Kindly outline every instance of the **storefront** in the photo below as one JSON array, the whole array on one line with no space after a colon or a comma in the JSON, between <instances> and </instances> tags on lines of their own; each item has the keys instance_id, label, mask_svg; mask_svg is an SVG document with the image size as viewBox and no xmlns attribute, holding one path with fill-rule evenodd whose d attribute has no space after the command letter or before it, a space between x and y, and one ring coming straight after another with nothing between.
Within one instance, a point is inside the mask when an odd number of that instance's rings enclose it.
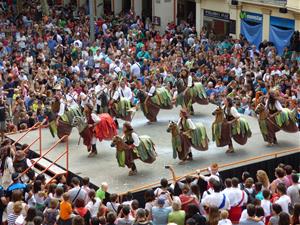
<instances>
[{"instance_id":1,"label":"storefront","mask_svg":"<svg viewBox=\"0 0 300 225\"><path fill-rule=\"evenodd\" d=\"M263 15L261 14L253 13L251 12L241 11L240 15L241 23L241 34L243 34L246 39L251 43L249 44L253 44L257 46L262 42L263 26Z\"/></svg>"},{"instance_id":2,"label":"storefront","mask_svg":"<svg viewBox=\"0 0 300 225\"><path fill-rule=\"evenodd\" d=\"M203 25L209 30L213 30L218 39L222 39L226 37L231 33L230 28L231 27L230 14L228 13L221 12L210 10L204 9L203 12Z\"/></svg>"},{"instance_id":3,"label":"storefront","mask_svg":"<svg viewBox=\"0 0 300 225\"><path fill-rule=\"evenodd\" d=\"M295 20L283 18L272 16L270 16L270 27L269 40L274 43L276 47L279 54L283 53L285 47L286 47L290 44L290 40L294 32L295 28Z\"/></svg>"}]
</instances>

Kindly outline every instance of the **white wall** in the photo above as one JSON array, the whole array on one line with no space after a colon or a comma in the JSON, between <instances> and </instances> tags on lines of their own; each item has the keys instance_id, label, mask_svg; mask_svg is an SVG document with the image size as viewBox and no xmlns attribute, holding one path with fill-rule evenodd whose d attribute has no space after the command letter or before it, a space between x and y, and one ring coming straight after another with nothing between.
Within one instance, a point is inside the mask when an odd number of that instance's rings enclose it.
<instances>
[{"instance_id":1,"label":"white wall","mask_svg":"<svg viewBox=\"0 0 300 225\"><path fill-rule=\"evenodd\" d=\"M170 2L165 2L165 0L160 0L160 3L157 3L157 0L152 0L154 1L154 5L153 16L155 16L160 17L161 21L161 26L159 27L157 27L160 32L164 32L165 29L168 23L174 21L174 0L168 1Z\"/></svg>"},{"instance_id":2,"label":"white wall","mask_svg":"<svg viewBox=\"0 0 300 225\"><path fill-rule=\"evenodd\" d=\"M114 9L111 10L114 10L115 15L118 15L122 10L122 0L111 0L114 1ZM111 4L113 8L113 3L111 3Z\"/></svg>"}]
</instances>

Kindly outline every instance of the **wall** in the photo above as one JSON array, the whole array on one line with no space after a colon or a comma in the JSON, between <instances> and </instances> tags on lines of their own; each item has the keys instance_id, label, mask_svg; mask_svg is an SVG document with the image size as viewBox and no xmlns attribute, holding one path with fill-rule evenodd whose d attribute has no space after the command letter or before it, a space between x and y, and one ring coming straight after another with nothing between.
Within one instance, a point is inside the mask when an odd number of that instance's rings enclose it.
<instances>
[{"instance_id":1,"label":"wall","mask_svg":"<svg viewBox=\"0 0 300 225\"><path fill-rule=\"evenodd\" d=\"M160 17L161 21L161 25L160 27L156 27L161 31L159 32L164 32L165 29L168 23L174 21L174 0L172 0L165 2L165 0L160 0L160 2L159 4L157 0L152 0L154 1L153 16L157 16Z\"/></svg>"}]
</instances>

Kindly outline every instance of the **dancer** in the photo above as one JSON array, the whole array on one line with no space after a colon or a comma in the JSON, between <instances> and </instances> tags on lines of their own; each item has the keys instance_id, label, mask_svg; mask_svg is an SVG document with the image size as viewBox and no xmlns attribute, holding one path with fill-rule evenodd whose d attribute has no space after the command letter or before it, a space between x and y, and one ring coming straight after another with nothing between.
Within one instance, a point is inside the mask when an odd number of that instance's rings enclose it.
<instances>
[{"instance_id":1,"label":"dancer","mask_svg":"<svg viewBox=\"0 0 300 225\"><path fill-rule=\"evenodd\" d=\"M100 118L94 113L93 112L93 107L91 104L87 103L84 108L84 111L86 118L90 131L90 135L92 135L92 137L90 137L90 143L91 144L87 145L87 151L91 153L87 156L89 157L92 157L96 155L97 155L97 150L96 143L97 139L95 136L95 131L94 129L96 125L100 122Z\"/></svg>"}]
</instances>

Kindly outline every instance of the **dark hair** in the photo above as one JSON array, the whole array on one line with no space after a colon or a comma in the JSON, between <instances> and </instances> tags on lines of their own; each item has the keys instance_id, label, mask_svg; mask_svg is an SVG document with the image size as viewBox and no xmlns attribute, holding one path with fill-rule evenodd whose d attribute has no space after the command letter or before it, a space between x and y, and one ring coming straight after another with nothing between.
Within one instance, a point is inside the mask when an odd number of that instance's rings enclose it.
<instances>
[{"instance_id":1,"label":"dark hair","mask_svg":"<svg viewBox=\"0 0 300 225\"><path fill-rule=\"evenodd\" d=\"M185 224L188 225L196 225L197 224L195 219L191 218L187 219Z\"/></svg>"},{"instance_id":2,"label":"dark hair","mask_svg":"<svg viewBox=\"0 0 300 225\"><path fill-rule=\"evenodd\" d=\"M292 174L291 176L293 183L298 183L299 181L299 176L296 174Z\"/></svg>"},{"instance_id":3,"label":"dark hair","mask_svg":"<svg viewBox=\"0 0 300 225\"><path fill-rule=\"evenodd\" d=\"M270 197L270 191L268 189L264 189L262 192L264 199L266 199Z\"/></svg>"},{"instance_id":4,"label":"dark hair","mask_svg":"<svg viewBox=\"0 0 300 225\"><path fill-rule=\"evenodd\" d=\"M234 187L238 187L239 181L239 179L235 177L233 177L231 181L232 181L232 186Z\"/></svg>"},{"instance_id":5,"label":"dark hair","mask_svg":"<svg viewBox=\"0 0 300 225\"><path fill-rule=\"evenodd\" d=\"M81 179L83 180L82 181L83 185L89 185L90 180L89 177L85 177Z\"/></svg>"},{"instance_id":6,"label":"dark hair","mask_svg":"<svg viewBox=\"0 0 300 225\"><path fill-rule=\"evenodd\" d=\"M275 174L280 178L284 177L285 175L285 171L281 168L279 167L275 169Z\"/></svg>"},{"instance_id":7,"label":"dark hair","mask_svg":"<svg viewBox=\"0 0 300 225\"><path fill-rule=\"evenodd\" d=\"M226 178L225 181L225 185L228 189L229 188L232 186L232 182L231 178Z\"/></svg>"},{"instance_id":8,"label":"dark hair","mask_svg":"<svg viewBox=\"0 0 300 225\"><path fill-rule=\"evenodd\" d=\"M36 216L37 214L36 209L34 207L30 207L27 212L27 215L25 219L26 222L32 222Z\"/></svg>"},{"instance_id":9,"label":"dark hair","mask_svg":"<svg viewBox=\"0 0 300 225\"><path fill-rule=\"evenodd\" d=\"M286 194L287 189L284 183L279 183L277 186L277 191L278 191L283 194Z\"/></svg>"},{"instance_id":10,"label":"dark hair","mask_svg":"<svg viewBox=\"0 0 300 225\"><path fill-rule=\"evenodd\" d=\"M85 203L84 199L78 198L77 200L76 198L75 207L80 208L81 208L85 207Z\"/></svg>"},{"instance_id":11,"label":"dark hair","mask_svg":"<svg viewBox=\"0 0 300 225\"><path fill-rule=\"evenodd\" d=\"M72 184L76 185L76 186L80 184L80 182L79 178L75 177L73 177L71 181Z\"/></svg>"},{"instance_id":12,"label":"dark hair","mask_svg":"<svg viewBox=\"0 0 300 225\"><path fill-rule=\"evenodd\" d=\"M137 201L136 199L132 201L131 206L132 209L135 210L139 208L139 204L138 199Z\"/></svg>"},{"instance_id":13,"label":"dark hair","mask_svg":"<svg viewBox=\"0 0 300 225\"><path fill-rule=\"evenodd\" d=\"M200 213L198 206L194 204L191 204L187 206L186 215L186 219L191 218L195 215L199 213Z\"/></svg>"},{"instance_id":14,"label":"dark hair","mask_svg":"<svg viewBox=\"0 0 300 225\"><path fill-rule=\"evenodd\" d=\"M107 223L110 224L114 224L116 219L116 217L115 213L111 212L110 211L107 215Z\"/></svg>"},{"instance_id":15,"label":"dark hair","mask_svg":"<svg viewBox=\"0 0 300 225\"><path fill-rule=\"evenodd\" d=\"M130 207L127 205L125 205L122 210L122 213L126 216L130 214Z\"/></svg>"},{"instance_id":16,"label":"dark hair","mask_svg":"<svg viewBox=\"0 0 300 225\"><path fill-rule=\"evenodd\" d=\"M33 220L34 224L35 225L41 225L43 222L43 218L40 216L35 216Z\"/></svg>"},{"instance_id":17,"label":"dark hair","mask_svg":"<svg viewBox=\"0 0 300 225\"><path fill-rule=\"evenodd\" d=\"M37 193L42 190L42 184L41 180L36 180L33 185L33 193Z\"/></svg>"},{"instance_id":18,"label":"dark hair","mask_svg":"<svg viewBox=\"0 0 300 225\"><path fill-rule=\"evenodd\" d=\"M282 208L278 203L277 205L276 203L272 205L272 209L276 214L280 214L278 213L282 212Z\"/></svg>"},{"instance_id":19,"label":"dark hair","mask_svg":"<svg viewBox=\"0 0 300 225\"><path fill-rule=\"evenodd\" d=\"M257 217L263 217L265 215L264 210L261 206L256 206L255 211L256 209L255 214Z\"/></svg>"},{"instance_id":20,"label":"dark hair","mask_svg":"<svg viewBox=\"0 0 300 225\"><path fill-rule=\"evenodd\" d=\"M278 225L290 225L290 218L289 214L285 212L281 212L279 215Z\"/></svg>"},{"instance_id":21,"label":"dark hair","mask_svg":"<svg viewBox=\"0 0 300 225\"><path fill-rule=\"evenodd\" d=\"M190 176L186 176L186 177L185 181L186 179L186 183L191 183L193 180L194 179Z\"/></svg>"},{"instance_id":22,"label":"dark hair","mask_svg":"<svg viewBox=\"0 0 300 225\"><path fill-rule=\"evenodd\" d=\"M284 168L285 171L287 175L291 175L293 170L292 166L290 165L286 165Z\"/></svg>"},{"instance_id":23,"label":"dark hair","mask_svg":"<svg viewBox=\"0 0 300 225\"><path fill-rule=\"evenodd\" d=\"M100 224L100 220L96 217L92 217L90 223L92 225L99 225Z\"/></svg>"},{"instance_id":24,"label":"dark hair","mask_svg":"<svg viewBox=\"0 0 300 225\"><path fill-rule=\"evenodd\" d=\"M112 193L110 196L110 200L111 202L115 202L118 198L118 195L116 193Z\"/></svg>"},{"instance_id":25,"label":"dark hair","mask_svg":"<svg viewBox=\"0 0 300 225\"><path fill-rule=\"evenodd\" d=\"M144 196L145 202L151 202L155 200L155 195L153 190L151 189L149 189L145 191Z\"/></svg>"},{"instance_id":26,"label":"dark hair","mask_svg":"<svg viewBox=\"0 0 300 225\"><path fill-rule=\"evenodd\" d=\"M256 182L255 185L255 190L259 192L260 191L262 190L262 183L260 182Z\"/></svg>"},{"instance_id":27,"label":"dark hair","mask_svg":"<svg viewBox=\"0 0 300 225\"><path fill-rule=\"evenodd\" d=\"M252 204L248 204L247 207L247 212L250 217L251 217L255 216L256 210L255 206Z\"/></svg>"},{"instance_id":28,"label":"dark hair","mask_svg":"<svg viewBox=\"0 0 300 225\"><path fill-rule=\"evenodd\" d=\"M84 218L78 215L78 216L73 217L72 221L72 225L84 225L85 223Z\"/></svg>"},{"instance_id":29,"label":"dark hair","mask_svg":"<svg viewBox=\"0 0 300 225\"><path fill-rule=\"evenodd\" d=\"M162 178L160 182L161 186L164 188L168 187L168 180L166 178Z\"/></svg>"},{"instance_id":30,"label":"dark hair","mask_svg":"<svg viewBox=\"0 0 300 225\"><path fill-rule=\"evenodd\" d=\"M38 174L36 178L36 182L38 180L42 182L43 184L46 180L45 175L43 174Z\"/></svg>"},{"instance_id":31,"label":"dark hair","mask_svg":"<svg viewBox=\"0 0 300 225\"><path fill-rule=\"evenodd\" d=\"M213 183L213 186L214 192L220 192L222 188L221 183L220 182L215 180Z\"/></svg>"}]
</instances>

